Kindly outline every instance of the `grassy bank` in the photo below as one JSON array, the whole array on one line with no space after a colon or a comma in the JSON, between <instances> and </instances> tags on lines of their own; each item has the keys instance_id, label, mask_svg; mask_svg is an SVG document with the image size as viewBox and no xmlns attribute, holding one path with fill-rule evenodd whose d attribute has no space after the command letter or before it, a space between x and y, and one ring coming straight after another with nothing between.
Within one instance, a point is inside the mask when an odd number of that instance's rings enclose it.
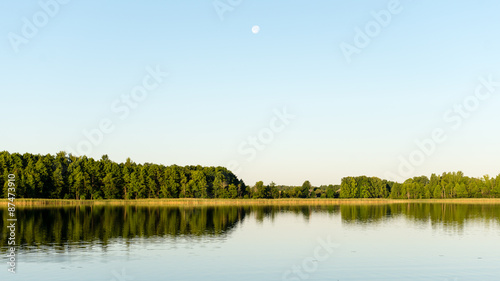
<instances>
[{"instance_id":1,"label":"grassy bank","mask_svg":"<svg viewBox=\"0 0 500 281\"><path fill-rule=\"evenodd\" d=\"M255 205L330 205L355 204L384 204L407 203L444 203L467 204L500 204L500 198L472 198L450 199L412 199L408 200L394 199L301 199L294 198L290 199L149 199L127 200L75 200L53 199L16 199L14 203L17 206L63 206L108 205L138 205L181 206L232 206ZM5 206L10 202L6 199L0 199L0 205Z\"/></svg>"}]
</instances>

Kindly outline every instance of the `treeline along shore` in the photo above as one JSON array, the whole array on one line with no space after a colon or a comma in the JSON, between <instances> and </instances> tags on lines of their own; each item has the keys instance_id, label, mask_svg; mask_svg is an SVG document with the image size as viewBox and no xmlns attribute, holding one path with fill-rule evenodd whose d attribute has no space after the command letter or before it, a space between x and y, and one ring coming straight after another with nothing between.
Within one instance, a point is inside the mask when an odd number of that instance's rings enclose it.
<instances>
[{"instance_id":1,"label":"treeline along shore","mask_svg":"<svg viewBox=\"0 0 500 281\"><path fill-rule=\"evenodd\" d=\"M340 185L332 185L312 186L308 180L300 186L288 186L278 185L272 182L266 185L261 180L250 187L224 167L181 166L173 165L169 166L147 163L138 165L129 159L124 163L113 162L105 155L98 160L84 156L79 157L60 152L55 155L23 154L2 151L0 155L0 187L0 198L8 198L9 175L15 175L16 198L24 198L82 200L124 200L181 198L206 199L283 199L279 201L298 198L335 199L361 198L368 199L403 199L407 200L424 199L500 198L500 174L495 177L485 176L481 178L466 177L462 172L444 173L440 175L432 174L430 178L423 176L408 179L402 183L395 182L374 177L363 176L342 178ZM186 200L187 205L197 201L192 201Z\"/></svg>"}]
</instances>

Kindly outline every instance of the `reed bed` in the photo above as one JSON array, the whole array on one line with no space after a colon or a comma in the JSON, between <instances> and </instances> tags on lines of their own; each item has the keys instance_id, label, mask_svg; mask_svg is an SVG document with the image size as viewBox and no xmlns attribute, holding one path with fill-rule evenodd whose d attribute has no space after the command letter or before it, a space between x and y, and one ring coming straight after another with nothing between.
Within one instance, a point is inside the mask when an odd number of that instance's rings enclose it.
<instances>
[{"instance_id":1,"label":"reed bed","mask_svg":"<svg viewBox=\"0 0 500 281\"><path fill-rule=\"evenodd\" d=\"M292 198L290 199L161 199L113 200L78 200L56 199L16 199L14 203L17 206L82 206L105 205L141 205L152 206L156 205L163 206L249 206L260 205L264 206L268 205L272 206L277 205L306 205L310 206L319 205L342 205L349 204L353 205L370 204L427 203L442 203L465 204L500 204L500 198L468 198L446 199L302 199ZM0 205L6 206L10 202L6 199L0 199Z\"/></svg>"}]
</instances>

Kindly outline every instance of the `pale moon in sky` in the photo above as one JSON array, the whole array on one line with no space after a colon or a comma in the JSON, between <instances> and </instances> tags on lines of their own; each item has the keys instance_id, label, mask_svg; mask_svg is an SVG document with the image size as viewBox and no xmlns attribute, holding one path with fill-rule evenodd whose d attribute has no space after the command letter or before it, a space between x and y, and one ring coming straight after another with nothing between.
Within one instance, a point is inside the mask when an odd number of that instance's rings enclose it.
<instances>
[{"instance_id":1,"label":"pale moon in sky","mask_svg":"<svg viewBox=\"0 0 500 281\"><path fill-rule=\"evenodd\" d=\"M255 34L259 33L260 29L261 28L257 25L256 25L252 27L252 33Z\"/></svg>"}]
</instances>

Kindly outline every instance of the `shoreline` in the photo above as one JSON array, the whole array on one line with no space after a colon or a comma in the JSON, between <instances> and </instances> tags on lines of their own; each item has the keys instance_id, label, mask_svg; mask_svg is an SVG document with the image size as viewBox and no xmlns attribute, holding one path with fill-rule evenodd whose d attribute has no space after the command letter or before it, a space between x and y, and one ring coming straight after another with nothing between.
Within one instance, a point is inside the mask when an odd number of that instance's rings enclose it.
<instances>
[{"instance_id":1,"label":"shoreline","mask_svg":"<svg viewBox=\"0 0 500 281\"><path fill-rule=\"evenodd\" d=\"M86 200L64 199L17 199L12 203L16 206L92 206L100 205L119 206L131 205L141 206L282 206L286 205L305 206L351 205L372 205L418 203L435 203L458 204L500 204L500 198L465 198L443 199L362 199L358 198L350 199L299 199L295 198L289 199L190 199L141 199L125 200L121 199L103 200ZM7 199L0 199L0 206L6 206L11 202Z\"/></svg>"}]
</instances>

